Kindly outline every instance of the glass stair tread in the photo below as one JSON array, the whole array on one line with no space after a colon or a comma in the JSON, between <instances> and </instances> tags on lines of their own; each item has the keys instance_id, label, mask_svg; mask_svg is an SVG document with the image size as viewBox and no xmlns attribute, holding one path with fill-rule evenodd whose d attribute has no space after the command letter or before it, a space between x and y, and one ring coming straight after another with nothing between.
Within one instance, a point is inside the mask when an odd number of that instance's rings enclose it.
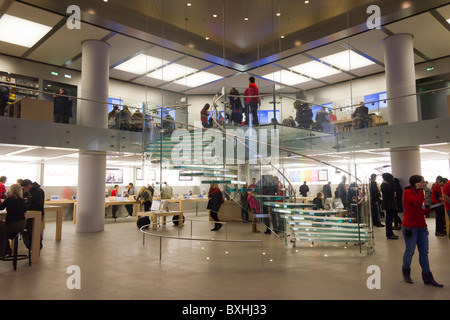
<instances>
[{"instance_id":1,"label":"glass stair tread","mask_svg":"<svg viewBox=\"0 0 450 320\"><path fill-rule=\"evenodd\" d=\"M204 184L209 184L213 183L216 184L232 184L243 185L247 183L243 181L231 180L202 180L201 183Z\"/></svg>"},{"instance_id":2,"label":"glass stair tread","mask_svg":"<svg viewBox=\"0 0 450 320\"><path fill-rule=\"evenodd\" d=\"M270 207L283 208L308 208L315 207L316 205L311 203L311 204L300 203L286 202L264 202L264 205L266 205Z\"/></svg>"},{"instance_id":3,"label":"glass stair tread","mask_svg":"<svg viewBox=\"0 0 450 320\"><path fill-rule=\"evenodd\" d=\"M205 167L186 166L180 165L174 165L176 166L172 166L168 169L188 170L193 171L215 171L228 172L229 170L230 169L223 168Z\"/></svg>"},{"instance_id":4,"label":"glass stair tread","mask_svg":"<svg viewBox=\"0 0 450 320\"><path fill-rule=\"evenodd\" d=\"M293 220L289 221L289 224L294 225L301 225L313 227L334 226L338 226L342 228L351 228L355 229L362 228L366 227L367 225L347 222L339 222L323 221L303 220Z\"/></svg>"},{"instance_id":5,"label":"glass stair tread","mask_svg":"<svg viewBox=\"0 0 450 320\"><path fill-rule=\"evenodd\" d=\"M313 227L307 226L303 227L299 226L292 227L291 225L291 229L295 234L298 232L314 232L329 233L350 234L355 234L361 233L366 234L369 232L368 229L362 228L347 228L325 227Z\"/></svg>"},{"instance_id":6,"label":"glass stair tread","mask_svg":"<svg viewBox=\"0 0 450 320\"><path fill-rule=\"evenodd\" d=\"M361 238L359 239L355 239L335 238L330 238L312 237L297 237L293 238L297 241L301 241L318 242L343 242L347 243L350 242L358 242L366 240L370 240L369 238L365 239Z\"/></svg>"},{"instance_id":7,"label":"glass stair tread","mask_svg":"<svg viewBox=\"0 0 450 320\"><path fill-rule=\"evenodd\" d=\"M357 234L347 234L331 233L311 232L298 232L292 235L295 237L303 237L308 236L306 237L325 238L336 238L343 239L341 238L352 239L368 239L369 235L365 233Z\"/></svg>"},{"instance_id":8,"label":"glass stair tread","mask_svg":"<svg viewBox=\"0 0 450 320\"><path fill-rule=\"evenodd\" d=\"M258 199L273 200L279 200L288 199L291 197L287 196L269 195L261 195L255 194L254 197Z\"/></svg>"},{"instance_id":9,"label":"glass stair tread","mask_svg":"<svg viewBox=\"0 0 450 320\"><path fill-rule=\"evenodd\" d=\"M334 211L317 210L313 209L303 210L284 208L274 208L273 210L274 212L283 213L288 213L294 216L311 216L322 217L334 215L337 213ZM341 219L352 219L350 218L345 218L341 217Z\"/></svg>"},{"instance_id":10,"label":"glass stair tread","mask_svg":"<svg viewBox=\"0 0 450 320\"><path fill-rule=\"evenodd\" d=\"M237 178L237 175L235 175L229 174L231 175L216 173L218 174L213 173L195 172L180 172L179 176L189 176L196 177L194 176L207 177L212 177L231 178Z\"/></svg>"}]
</instances>

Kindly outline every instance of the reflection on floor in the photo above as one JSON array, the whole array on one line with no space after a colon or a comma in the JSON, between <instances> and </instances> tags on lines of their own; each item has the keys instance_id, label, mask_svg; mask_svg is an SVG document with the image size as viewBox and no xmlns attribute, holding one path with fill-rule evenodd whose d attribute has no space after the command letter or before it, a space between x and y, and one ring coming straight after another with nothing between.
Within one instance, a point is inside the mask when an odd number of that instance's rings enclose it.
<instances>
[{"instance_id":1,"label":"reflection on floor","mask_svg":"<svg viewBox=\"0 0 450 320\"><path fill-rule=\"evenodd\" d=\"M421 277L417 251L413 259L412 272L413 284L407 284L402 281L401 268L404 243L400 232L396 230L399 240L387 240L384 235L385 228L375 229L375 251L370 254L360 253L358 247L317 243L312 248L308 242L297 247L287 246L274 235L251 233L251 224L239 222L229 223L218 232L212 232L206 213L202 211L197 218L193 213L179 233L185 238L191 235L190 219L196 220L192 225L192 235L199 238L212 237L216 239L243 240L263 240L263 246L259 243L232 243L170 239L161 239L161 261L160 259L160 239L146 235L143 245L143 236L136 226L135 219L120 218L115 222L108 220L102 233L76 233L74 224L70 221L64 221L62 241L54 241L54 223L47 222L40 263L31 267L24 261L19 261L17 272L13 271L10 263L0 262L0 299L132 299L167 300L171 299L192 300L206 300L245 299L254 300L269 299L273 300L334 299L354 300L363 299L449 299L450 277L448 267L450 260L450 240L446 237L435 237L434 232L434 218L427 219L430 231L430 265L436 280L444 284L445 288L435 288L423 285ZM67 279L72 275L66 271L73 265L79 266L81 273L81 289L67 289ZM381 289L368 289L366 282L371 275L367 269L373 265L379 266L381 273ZM161 230L166 234L177 235L179 231L170 220Z\"/></svg>"}]
</instances>

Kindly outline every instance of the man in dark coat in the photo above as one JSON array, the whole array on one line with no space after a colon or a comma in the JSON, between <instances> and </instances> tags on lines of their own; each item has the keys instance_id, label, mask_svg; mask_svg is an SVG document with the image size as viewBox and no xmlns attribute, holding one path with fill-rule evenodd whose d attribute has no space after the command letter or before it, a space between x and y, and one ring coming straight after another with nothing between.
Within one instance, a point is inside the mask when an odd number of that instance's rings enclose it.
<instances>
[{"instance_id":1,"label":"man in dark coat","mask_svg":"<svg viewBox=\"0 0 450 320\"><path fill-rule=\"evenodd\" d=\"M72 103L68 97L66 96L67 94L65 90L66 89L61 88L59 92L60 95L54 95L54 110L55 122L65 123L69 123L69 119L73 116L72 113Z\"/></svg>"},{"instance_id":2,"label":"man in dark coat","mask_svg":"<svg viewBox=\"0 0 450 320\"><path fill-rule=\"evenodd\" d=\"M30 179L24 179L21 183L22 188L24 192L28 194L26 201L26 207L27 211L40 211L42 221L44 218L44 209L45 193L38 183L36 182L33 183ZM28 248L31 248L32 221L32 220L28 218L26 228L28 232L23 234L23 240L25 244ZM41 232L41 250L42 248L42 234Z\"/></svg>"},{"instance_id":3,"label":"man in dark coat","mask_svg":"<svg viewBox=\"0 0 450 320\"><path fill-rule=\"evenodd\" d=\"M383 181L381 185L382 200L382 204L386 214L385 224L386 228L386 235L387 239L392 239L394 240L399 238L393 232L392 225L397 208L395 194L396 186L395 188L394 177L389 173L385 173L381 176L383 177Z\"/></svg>"},{"instance_id":4,"label":"man in dark coat","mask_svg":"<svg viewBox=\"0 0 450 320\"><path fill-rule=\"evenodd\" d=\"M380 227L384 227L380 220L379 211L379 206L381 203L381 194L377 184L376 179L377 175L372 173L371 177L369 190L370 194L371 209L373 226Z\"/></svg>"}]
</instances>

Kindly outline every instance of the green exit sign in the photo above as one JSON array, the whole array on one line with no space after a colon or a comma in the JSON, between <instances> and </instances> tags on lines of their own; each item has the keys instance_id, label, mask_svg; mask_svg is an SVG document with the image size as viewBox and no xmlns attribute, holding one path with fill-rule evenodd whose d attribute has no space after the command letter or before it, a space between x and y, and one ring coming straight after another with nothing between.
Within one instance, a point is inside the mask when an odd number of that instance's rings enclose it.
<instances>
[{"instance_id":1,"label":"green exit sign","mask_svg":"<svg viewBox=\"0 0 450 320\"><path fill-rule=\"evenodd\" d=\"M52 75L57 76L58 76L58 73L56 72L51 72Z\"/></svg>"}]
</instances>

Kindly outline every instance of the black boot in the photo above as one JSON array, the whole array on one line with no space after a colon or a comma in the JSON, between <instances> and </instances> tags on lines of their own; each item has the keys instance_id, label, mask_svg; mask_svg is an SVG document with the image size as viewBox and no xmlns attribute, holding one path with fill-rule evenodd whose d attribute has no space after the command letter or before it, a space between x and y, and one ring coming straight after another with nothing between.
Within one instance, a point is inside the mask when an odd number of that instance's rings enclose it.
<instances>
[{"instance_id":1,"label":"black boot","mask_svg":"<svg viewBox=\"0 0 450 320\"><path fill-rule=\"evenodd\" d=\"M426 285L431 285L437 287L443 287L443 285L438 283L435 281L431 272L422 272L422 276L423 280Z\"/></svg>"},{"instance_id":2,"label":"black boot","mask_svg":"<svg viewBox=\"0 0 450 320\"><path fill-rule=\"evenodd\" d=\"M402 268L402 272L404 281L408 283L412 284L413 282L410 276L411 269L409 268Z\"/></svg>"}]
</instances>

